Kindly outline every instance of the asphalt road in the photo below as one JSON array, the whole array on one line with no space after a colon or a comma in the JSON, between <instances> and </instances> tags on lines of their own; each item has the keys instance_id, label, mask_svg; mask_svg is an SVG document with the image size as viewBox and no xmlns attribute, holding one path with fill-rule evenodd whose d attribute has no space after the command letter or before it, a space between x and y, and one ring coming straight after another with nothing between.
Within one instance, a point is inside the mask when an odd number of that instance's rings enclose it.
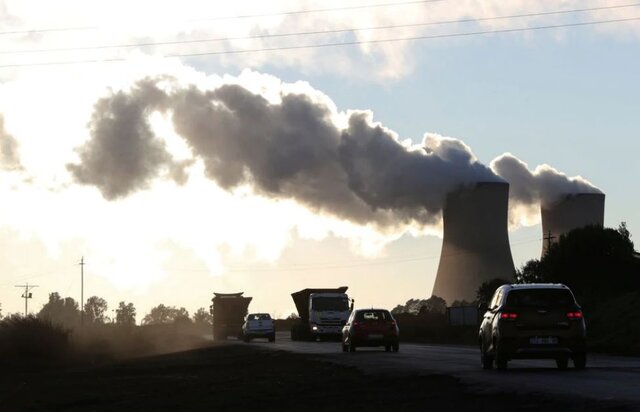
<instances>
[{"instance_id":1,"label":"asphalt road","mask_svg":"<svg viewBox=\"0 0 640 412\"><path fill-rule=\"evenodd\" d=\"M276 342L271 344L257 339L250 344L262 347L315 355L319 358L339 364L354 366L366 373L407 375L424 374L443 374L455 376L478 392L514 392L528 395L539 393L575 396L590 399L620 401L627 404L637 405L640 411L640 358L589 355L587 368L583 370L572 369L558 370L553 360L518 360L510 361L508 371L484 370L480 368L478 348L468 346L415 344L401 344L399 353L386 353L383 348L358 348L357 353L342 353L339 342L291 342L288 333L278 333Z\"/></svg>"}]
</instances>

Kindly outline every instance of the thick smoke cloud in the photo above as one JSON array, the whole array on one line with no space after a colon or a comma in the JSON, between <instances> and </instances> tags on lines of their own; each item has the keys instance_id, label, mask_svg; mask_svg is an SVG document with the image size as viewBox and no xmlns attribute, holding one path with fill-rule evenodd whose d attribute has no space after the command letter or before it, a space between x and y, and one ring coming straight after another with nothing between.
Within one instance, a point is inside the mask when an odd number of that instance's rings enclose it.
<instances>
[{"instance_id":1,"label":"thick smoke cloud","mask_svg":"<svg viewBox=\"0 0 640 412\"><path fill-rule=\"evenodd\" d=\"M6 170L10 171L22 169L18 151L18 142L13 136L6 131L4 124L4 118L0 113L0 170Z\"/></svg>"},{"instance_id":2,"label":"thick smoke cloud","mask_svg":"<svg viewBox=\"0 0 640 412\"><path fill-rule=\"evenodd\" d=\"M599 189L581 176L569 177L550 166L545 164L537 166L535 170L531 171L526 163L509 153L505 153L492 161L490 166L493 171L510 183L510 199L512 206L540 204L544 206L548 206L559 200L566 194L579 193L602 193Z\"/></svg>"},{"instance_id":3,"label":"thick smoke cloud","mask_svg":"<svg viewBox=\"0 0 640 412\"><path fill-rule=\"evenodd\" d=\"M196 159L204 163L206 175L228 191L242 185L250 185L256 193L275 198L293 199L312 210L363 224L371 223L383 228L414 222L428 224L438 221L446 194L462 185L482 181L502 181L490 169L479 163L468 147L458 140L428 134L421 145L411 147L401 142L393 132L372 122L369 112L351 112L346 115L346 126L339 127L336 120L339 116L328 102L309 94L280 91L278 101L274 102L237 84L226 84L211 90L202 90L193 86L181 86L176 82L163 89L159 85L168 79L144 79L129 91L113 93L97 103L90 123L91 137L78 151L81 162L67 167L78 182L96 186L108 200L123 197L145 188L164 171L174 169L176 163L149 125L148 116L155 111L170 113L175 131L184 139Z\"/></svg>"},{"instance_id":4,"label":"thick smoke cloud","mask_svg":"<svg viewBox=\"0 0 640 412\"><path fill-rule=\"evenodd\" d=\"M139 82L130 93L118 92L97 102L89 125L91 138L87 144L78 150L81 163L67 165L68 169L79 183L95 185L107 199L113 199L131 194L135 191L146 188L154 178L158 177L163 170L167 168L180 175L180 167L174 163L172 157L165 148L165 143L154 135L148 121L148 115L155 111L165 111L169 102L168 96L157 86L155 81L146 79Z\"/></svg>"}]
</instances>

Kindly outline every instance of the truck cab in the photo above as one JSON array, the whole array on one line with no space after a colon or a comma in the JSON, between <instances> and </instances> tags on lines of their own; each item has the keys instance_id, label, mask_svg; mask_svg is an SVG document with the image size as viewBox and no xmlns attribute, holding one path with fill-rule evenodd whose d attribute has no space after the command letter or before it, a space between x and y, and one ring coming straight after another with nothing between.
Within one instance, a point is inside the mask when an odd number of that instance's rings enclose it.
<instances>
[{"instance_id":1,"label":"truck cab","mask_svg":"<svg viewBox=\"0 0 640 412\"><path fill-rule=\"evenodd\" d=\"M295 341L298 340L316 340L326 338L334 338L338 339L341 335L342 328L346 323L350 315L353 308L353 302L346 293L348 287L345 286L336 288L325 288L305 289L291 294L300 318L298 323L294 324L291 330L291 339Z\"/></svg>"},{"instance_id":2,"label":"truck cab","mask_svg":"<svg viewBox=\"0 0 640 412\"><path fill-rule=\"evenodd\" d=\"M320 337L330 335L339 335L351 313L350 301L347 293L311 293L309 301L309 315L310 331L313 336Z\"/></svg>"}]
</instances>

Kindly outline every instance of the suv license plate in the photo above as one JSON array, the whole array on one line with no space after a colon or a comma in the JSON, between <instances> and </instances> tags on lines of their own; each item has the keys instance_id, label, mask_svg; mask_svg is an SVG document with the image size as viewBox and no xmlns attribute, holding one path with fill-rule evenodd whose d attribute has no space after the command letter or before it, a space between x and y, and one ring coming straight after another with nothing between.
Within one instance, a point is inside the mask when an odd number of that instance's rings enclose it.
<instances>
[{"instance_id":1,"label":"suv license plate","mask_svg":"<svg viewBox=\"0 0 640 412\"><path fill-rule=\"evenodd\" d=\"M368 335L368 338L371 339L382 339L383 337L383 335L381 334L372 334Z\"/></svg>"},{"instance_id":2,"label":"suv license plate","mask_svg":"<svg viewBox=\"0 0 640 412\"><path fill-rule=\"evenodd\" d=\"M557 344L558 342L558 338L556 337L533 337L531 338L530 339L530 343L536 345L548 345Z\"/></svg>"}]
</instances>

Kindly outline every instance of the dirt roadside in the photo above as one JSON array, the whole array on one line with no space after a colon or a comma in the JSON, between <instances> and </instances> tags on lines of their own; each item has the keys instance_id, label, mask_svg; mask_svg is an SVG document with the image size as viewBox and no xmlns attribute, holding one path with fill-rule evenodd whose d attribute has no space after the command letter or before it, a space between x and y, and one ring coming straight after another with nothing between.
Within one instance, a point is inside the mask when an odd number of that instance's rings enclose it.
<instances>
[{"instance_id":1,"label":"dirt roadside","mask_svg":"<svg viewBox=\"0 0 640 412\"><path fill-rule=\"evenodd\" d=\"M614 403L532 396L525 397L513 394L477 394L454 378L441 375L409 376L405 377L367 376L352 368L338 366L302 355L285 352L260 350L254 346L234 345L216 345L203 349L91 366L84 365L44 370L13 368L0 370L0 408L3 412L24 411L202 411L298 410L313 411L364 409L368 411L410 410L425 409L455 411L459 410L480 411L538 411L633 410Z\"/></svg>"}]
</instances>

